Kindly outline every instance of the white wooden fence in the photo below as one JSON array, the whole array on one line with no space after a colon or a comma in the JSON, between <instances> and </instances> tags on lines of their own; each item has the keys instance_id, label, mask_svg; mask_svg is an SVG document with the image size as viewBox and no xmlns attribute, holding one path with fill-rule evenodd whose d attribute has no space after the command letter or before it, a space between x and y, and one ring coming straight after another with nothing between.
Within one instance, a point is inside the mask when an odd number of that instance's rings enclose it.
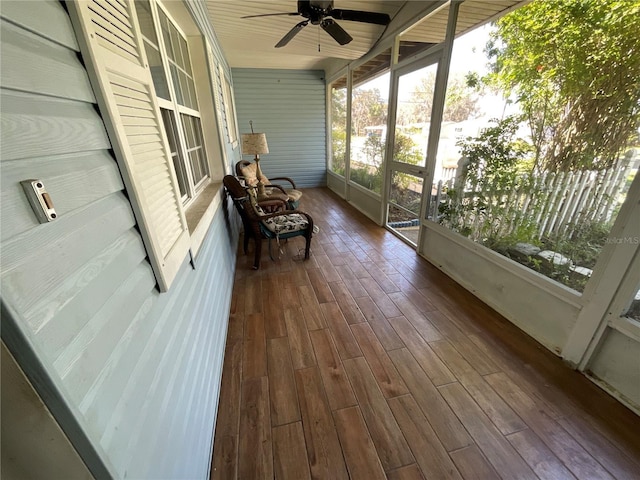
<instances>
[{"instance_id":1,"label":"white wooden fence","mask_svg":"<svg viewBox=\"0 0 640 480\"><path fill-rule=\"evenodd\" d=\"M624 156L612 168L603 171L543 172L526 181L518 182L519 186L508 192L491 193L479 191L464 178L451 177L451 173L447 171L449 179L439 181L434 205L453 207L455 202L471 205L481 198L484 206L481 212L470 208L459 209L463 218L457 218L455 222L458 228L464 227L473 232L479 232L487 229L480 228L480 223L491 219L493 223L491 230L496 234L507 235L523 224L536 225L536 238L560 235L569 238L577 226L592 222L609 222L623 200L622 196L630 166L632 157ZM454 199L446 193L453 187L458 191ZM464 188L462 193L460 187Z\"/></svg>"}]
</instances>

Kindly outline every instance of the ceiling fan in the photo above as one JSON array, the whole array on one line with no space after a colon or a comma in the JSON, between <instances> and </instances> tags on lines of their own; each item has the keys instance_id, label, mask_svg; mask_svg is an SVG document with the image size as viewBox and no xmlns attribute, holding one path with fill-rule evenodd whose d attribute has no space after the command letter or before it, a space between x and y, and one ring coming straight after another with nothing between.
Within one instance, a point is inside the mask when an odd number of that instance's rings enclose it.
<instances>
[{"instance_id":1,"label":"ceiling fan","mask_svg":"<svg viewBox=\"0 0 640 480\"><path fill-rule=\"evenodd\" d=\"M333 8L333 0L326 1L318 0L297 0L297 12L264 14L245 16L240 18L251 18L273 16L293 16L300 15L306 19L294 26L275 46L275 48L285 47L302 29L310 23L313 25L318 25L332 37L337 42L341 45L346 45L354 39L333 19L342 20L353 21L383 25L387 25L390 21L389 15L382 13L353 10L337 9Z\"/></svg>"}]
</instances>

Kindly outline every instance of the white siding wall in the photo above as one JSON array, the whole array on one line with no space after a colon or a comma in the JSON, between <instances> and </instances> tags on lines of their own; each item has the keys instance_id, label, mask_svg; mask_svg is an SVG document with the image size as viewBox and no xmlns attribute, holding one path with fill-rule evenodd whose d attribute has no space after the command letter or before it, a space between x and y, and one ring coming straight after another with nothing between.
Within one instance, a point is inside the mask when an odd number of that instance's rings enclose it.
<instances>
[{"instance_id":1,"label":"white siding wall","mask_svg":"<svg viewBox=\"0 0 640 480\"><path fill-rule=\"evenodd\" d=\"M253 121L254 131L266 133L270 153L261 157L261 167L267 177L287 176L292 178L299 187L326 186L326 136L324 71L314 71L252 69L232 69L240 133L250 133L249 120ZM244 159L251 160L250 155Z\"/></svg>"},{"instance_id":2,"label":"white siding wall","mask_svg":"<svg viewBox=\"0 0 640 480\"><path fill-rule=\"evenodd\" d=\"M2 338L95 476L126 478L206 478L209 467L236 253L237 230L221 208L216 214L193 269L187 257L169 293L159 294L123 186L84 68L77 56L78 49L68 16L60 2L2 2L1 155ZM49 224L38 224L18 182L32 178L44 180L60 218Z\"/></svg>"}]
</instances>

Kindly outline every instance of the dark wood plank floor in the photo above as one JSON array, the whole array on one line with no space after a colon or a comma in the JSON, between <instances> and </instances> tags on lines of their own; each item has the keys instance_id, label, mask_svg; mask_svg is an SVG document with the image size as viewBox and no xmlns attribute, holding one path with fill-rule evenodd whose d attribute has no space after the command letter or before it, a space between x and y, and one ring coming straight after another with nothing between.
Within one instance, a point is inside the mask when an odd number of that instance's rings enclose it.
<instances>
[{"instance_id":1,"label":"dark wood plank floor","mask_svg":"<svg viewBox=\"0 0 640 480\"><path fill-rule=\"evenodd\" d=\"M251 271L252 257L239 253L227 341L211 477L215 479L445 479L640 479L640 422L638 417L437 270L389 232L378 227L327 189L306 189L301 208L313 216L321 231L313 238L311 260L301 261L303 242L299 237L284 244L282 257L274 263L264 252L261 270Z\"/></svg>"}]
</instances>

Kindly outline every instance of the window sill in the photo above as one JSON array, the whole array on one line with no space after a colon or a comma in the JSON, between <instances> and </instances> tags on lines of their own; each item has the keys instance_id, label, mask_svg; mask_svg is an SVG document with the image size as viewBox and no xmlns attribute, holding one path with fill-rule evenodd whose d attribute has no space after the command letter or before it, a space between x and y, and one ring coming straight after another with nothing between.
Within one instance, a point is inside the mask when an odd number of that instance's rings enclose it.
<instances>
[{"instance_id":1,"label":"window sill","mask_svg":"<svg viewBox=\"0 0 640 480\"><path fill-rule=\"evenodd\" d=\"M221 203L222 197L222 188L223 186L221 182L212 181L209 185L206 186L186 211L186 218L191 238L191 254L195 258L203 243L212 221Z\"/></svg>"}]
</instances>

